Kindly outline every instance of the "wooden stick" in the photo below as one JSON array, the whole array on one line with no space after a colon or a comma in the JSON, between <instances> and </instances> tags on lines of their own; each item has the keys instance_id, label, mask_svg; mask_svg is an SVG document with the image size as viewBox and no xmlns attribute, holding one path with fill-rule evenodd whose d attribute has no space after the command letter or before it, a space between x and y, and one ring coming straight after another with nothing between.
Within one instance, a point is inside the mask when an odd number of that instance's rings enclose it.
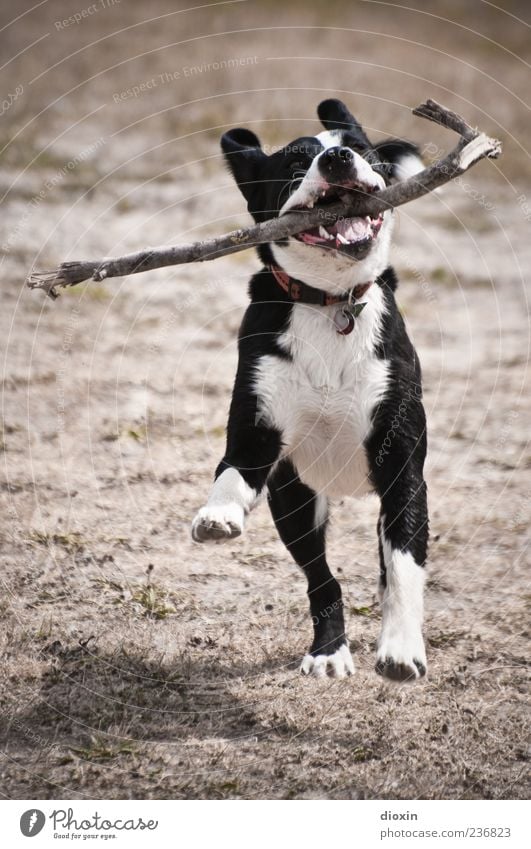
<instances>
[{"instance_id":1,"label":"wooden stick","mask_svg":"<svg viewBox=\"0 0 531 849\"><path fill-rule=\"evenodd\" d=\"M501 143L468 125L463 118L432 100L428 100L413 110L414 115L428 119L458 133L460 140L451 152L413 177L369 195L357 194L335 203L305 211L295 211L253 226L236 230L220 236L185 245L151 248L120 257L93 261L63 262L57 270L45 272L31 271L26 284L33 289L43 289L53 300L58 296L57 289L72 286L89 279L100 281L106 278L124 276L162 267L187 263L208 261L298 233L341 218L370 215L375 218L380 212L399 206L423 196L451 180L485 157L496 158L501 154Z\"/></svg>"}]
</instances>

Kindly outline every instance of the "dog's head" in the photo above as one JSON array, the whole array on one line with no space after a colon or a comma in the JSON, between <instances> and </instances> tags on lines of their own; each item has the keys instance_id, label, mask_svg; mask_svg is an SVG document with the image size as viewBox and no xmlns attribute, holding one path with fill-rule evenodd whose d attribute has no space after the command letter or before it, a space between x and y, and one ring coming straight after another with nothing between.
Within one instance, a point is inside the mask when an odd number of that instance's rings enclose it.
<instances>
[{"instance_id":1,"label":"dog's head","mask_svg":"<svg viewBox=\"0 0 531 849\"><path fill-rule=\"evenodd\" d=\"M348 193L369 194L382 188L394 179L400 179L423 169L416 146L406 142L392 139L373 146L358 122L341 101L330 98L318 106L318 115L326 130L315 137L302 136L269 156L265 153L256 135L249 130L238 128L225 133L220 142L227 162L255 220L259 222L280 216L292 210L310 208L331 203ZM393 214L391 210L374 218L356 217L317 227L261 249L262 258L267 262L275 262L293 277L331 292L341 291L359 283L374 279L387 267Z\"/></svg>"}]
</instances>

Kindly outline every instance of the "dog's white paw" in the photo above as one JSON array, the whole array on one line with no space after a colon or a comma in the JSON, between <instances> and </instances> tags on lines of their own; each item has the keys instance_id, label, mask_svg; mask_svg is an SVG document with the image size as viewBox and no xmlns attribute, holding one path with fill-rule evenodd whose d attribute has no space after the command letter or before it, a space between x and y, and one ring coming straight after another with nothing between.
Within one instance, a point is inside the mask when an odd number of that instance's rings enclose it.
<instances>
[{"instance_id":1,"label":"dog's white paw","mask_svg":"<svg viewBox=\"0 0 531 849\"><path fill-rule=\"evenodd\" d=\"M244 509L235 502L222 505L206 505L200 509L193 520L191 528L192 538L199 543L212 540L230 539L238 536L242 533L244 525Z\"/></svg>"},{"instance_id":2,"label":"dog's white paw","mask_svg":"<svg viewBox=\"0 0 531 849\"><path fill-rule=\"evenodd\" d=\"M384 629L379 641L377 653L376 672L389 679L396 681L413 681L426 675L427 663L424 643L421 629L387 636Z\"/></svg>"},{"instance_id":3,"label":"dog's white paw","mask_svg":"<svg viewBox=\"0 0 531 849\"><path fill-rule=\"evenodd\" d=\"M302 674L309 675L320 678L331 677L342 678L353 674L355 670L354 663L348 645L344 644L334 653L329 655L321 654L315 656L308 654L303 658L300 669Z\"/></svg>"}]
</instances>

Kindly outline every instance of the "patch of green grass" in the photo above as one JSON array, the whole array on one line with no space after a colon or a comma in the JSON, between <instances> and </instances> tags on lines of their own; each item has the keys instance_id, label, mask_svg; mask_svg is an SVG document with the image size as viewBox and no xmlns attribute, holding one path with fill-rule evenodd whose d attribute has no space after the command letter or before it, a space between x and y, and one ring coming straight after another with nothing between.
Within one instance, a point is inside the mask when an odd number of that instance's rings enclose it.
<instances>
[{"instance_id":1,"label":"patch of green grass","mask_svg":"<svg viewBox=\"0 0 531 849\"><path fill-rule=\"evenodd\" d=\"M430 274L431 282L448 287L462 287L467 289L472 288L482 288L492 286L492 281L484 277L469 277L457 276L451 271L445 267L437 266Z\"/></svg>"},{"instance_id":2,"label":"patch of green grass","mask_svg":"<svg viewBox=\"0 0 531 849\"><path fill-rule=\"evenodd\" d=\"M373 618L377 616L379 605L375 603L369 606L350 607L350 613L353 615L366 617Z\"/></svg>"},{"instance_id":3,"label":"patch of green grass","mask_svg":"<svg viewBox=\"0 0 531 849\"><path fill-rule=\"evenodd\" d=\"M168 616L176 613L176 608L170 603L168 603L168 595L164 589L149 584L136 590L132 595L132 600L142 608L145 616L155 619L163 619Z\"/></svg>"},{"instance_id":4,"label":"patch of green grass","mask_svg":"<svg viewBox=\"0 0 531 849\"><path fill-rule=\"evenodd\" d=\"M115 431L105 434L102 438L103 441L108 442L118 441L120 439L132 439L137 442L141 443L146 441L148 430L146 425L140 425L138 426L125 426Z\"/></svg>"},{"instance_id":5,"label":"patch of green grass","mask_svg":"<svg viewBox=\"0 0 531 849\"><path fill-rule=\"evenodd\" d=\"M365 762L374 758L373 750L369 747L361 745L354 747L352 754L352 758L354 762L361 763Z\"/></svg>"},{"instance_id":6,"label":"patch of green grass","mask_svg":"<svg viewBox=\"0 0 531 849\"><path fill-rule=\"evenodd\" d=\"M157 620L162 620L177 613L177 595L152 582L151 577L153 565L149 564L146 571L146 580L144 584L126 585L114 580L98 578L92 582L114 594L113 605L120 605L131 606L144 617Z\"/></svg>"},{"instance_id":7,"label":"patch of green grass","mask_svg":"<svg viewBox=\"0 0 531 849\"><path fill-rule=\"evenodd\" d=\"M447 268L439 266L432 270L430 276L432 281L438 283L449 283L453 281L453 275L449 272Z\"/></svg>"},{"instance_id":8,"label":"patch of green grass","mask_svg":"<svg viewBox=\"0 0 531 849\"><path fill-rule=\"evenodd\" d=\"M217 437L221 437L225 436L226 430L225 424L212 427L208 432L208 435Z\"/></svg>"},{"instance_id":9,"label":"patch of green grass","mask_svg":"<svg viewBox=\"0 0 531 849\"><path fill-rule=\"evenodd\" d=\"M122 431L121 435L128 437L138 442L144 442L147 436L147 430L146 426L142 425L136 428L131 427L126 429Z\"/></svg>"},{"instance_id":10,"label":"patch of green grass","mask_svg":"<svg viewBox=\"0 0 531 849\"><path fill-rule=\"evenodd\" d=\"M84 760L91 761L101 761L114 759L121 755L130 755L134 753L134 747L129 742L121 742L114 745L104 738L96 735L91 737L87 746L77 748L72 746L69 750Z\"/></svg>"},{"instance_id":11,"label":"patch of green grass","mask_svg":"<svg viewBox=\"0 0 531 849\"><path fill-rule=\"evenodd\" d=\"M75 553L84 550L86 542L79 532L61 533L50 533L42 531L34 530L29 533L30 540L35 543L49 548L54 545L59 546L69 553Z\"/></svg>"}]
</instances>

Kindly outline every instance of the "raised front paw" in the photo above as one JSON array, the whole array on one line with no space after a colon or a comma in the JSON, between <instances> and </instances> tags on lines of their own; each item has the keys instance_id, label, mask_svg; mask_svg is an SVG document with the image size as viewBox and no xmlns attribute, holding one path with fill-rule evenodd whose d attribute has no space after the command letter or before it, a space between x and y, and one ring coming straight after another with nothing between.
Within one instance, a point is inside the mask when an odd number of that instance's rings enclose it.
<instances>
[{"instance_id":1,"label":"raised front paw","mask_svg":"<svg viewBox=\"0 0 531 849\"><path fill-rule=\"evenodd\" d=\"M244 524L244 509L236 503L222 505L206 505L199 510L192 523L191 530L192 538L198 542L227 539L231 539L238 536L242 533Z\"/></svg>"},{"instance_id":2,"label":"raised front paw","mask_svg":"<svg viewBox=\"0 0 531 849\"><path fill-rule=\"evenodd\" d=\"M391 680L401 682L410 682L422 677L426 674L427 664L424 644L421 632L417 632L413 634L387 637L383 633L380 639L377 654L377 660L375 668L377 673Z\"/></svg>"},{"instance_id":3,"label":"raised front paw","mask_svg":"<svg viewBox=\"0 0 531 849\"><path fill-rule=\"evenodd\" d=\"M308 654L303 658L300 669L302 674L309 675L320 678L331 677L342 678L353 674L355 670L353 661L348 645L344 644L331 654Z\"/></svg>"}]
</instances>

